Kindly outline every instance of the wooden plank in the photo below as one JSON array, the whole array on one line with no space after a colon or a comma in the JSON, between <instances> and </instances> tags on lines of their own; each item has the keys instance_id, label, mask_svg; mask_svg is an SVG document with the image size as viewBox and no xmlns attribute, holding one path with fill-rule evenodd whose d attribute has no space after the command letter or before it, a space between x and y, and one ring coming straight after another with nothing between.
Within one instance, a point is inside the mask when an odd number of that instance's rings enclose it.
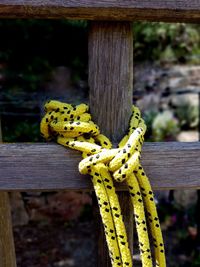
<instances>
[{"instance_id":1,"label":"wooden plank","mask_svg":"<svg viewBox=\"0 0 200 267\"><path fill-rule=\"evenodd\" d=\"M80 175L78 171L78 164L81 159L81 155L77 151L72 151L56 144L24 144L0 144L0 190L8 191L13 190L21 191L28 190L50 190L57 189L76 190L91 190L91 186L90 179L86 176ZM142 163L151 182L154 189L193 188L200 188L200 142L183 143L168 142L166 143L145 143L143 148L142 157ZM124 189L124 186L119 185L119 189Z\"/></svg>"},{"instance_id":2,"label":"wooden plank","mask_svg":"<svg viewBox=\"0 0 200 267\"><path fill-rule=\"evenodd\" d=\"M12 222L10 204L9 196L7 192L0 192L0 266L3 267L16 267L16 259L15 252L13 235L12 226ZM1 119L0 122L0 141L2 141L1 123Z\"/></svg>"},{"instance_id":3,"label":"wooden plank","mask_svg":"<svg viewBox=\"0 0 200 267\"><path fill-rule=\"evenodd\" d=\"M61 18L76 19L99 20L118 20L131 21L135 20L156 21L179 22L200 22L200 5L199 0L168 0L164 1L160 0L120 0L122 1L114 0L95 0L97 1L89 0L45 0L41 1L31 0L0 0L0 17L7 18Z\"/></svg>"},{"instance_id":4,"label":"wooden plank","mask_svg":"<svg viewBox=\"0 0 200 267\"><path fill-rule=\"evenodd\" d=\"M128 128L129 119L131 115L133 90L133 37L132 24L128 22L92 22L90 26L89 35L89 46L88 50L89 58L89 76L90 98L90 109L94 120L100 127L101 131L113 141L119 141L125 133ZM130 199L127 192L120 192L121 198L120 204L129 240L129 244L133 244L133 210L131 205L127 208L127 203ZM111 267L111 262L109 258L107 245L105 241L103 227L102 223L99 223L99 219L97 217L97 224L99 225L98 234L98 257L97 266L100 267L104 266L107 267ZM95 210L99 208L94 206Z\"/></svg>"}]
</instances>

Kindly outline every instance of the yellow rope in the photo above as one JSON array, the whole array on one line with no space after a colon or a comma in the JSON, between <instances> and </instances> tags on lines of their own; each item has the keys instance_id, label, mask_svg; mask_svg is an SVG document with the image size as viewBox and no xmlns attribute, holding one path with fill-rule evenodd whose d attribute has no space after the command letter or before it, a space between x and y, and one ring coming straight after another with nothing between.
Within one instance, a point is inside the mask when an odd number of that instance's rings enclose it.
<instances>
[{"instance_id":1,"label":"yellow rope","mask_svg":"<svg viewBox=\"0 0 200 267\"><path fill-rule=\"evenodd\" d=\"M79 164L79 171L83 174L90 174L97 198L104 227L111 260L113 267L124 266L132 266L132 257L130 251L120 206L113 182L113 179L119 182L126 181L130 193L131 201L133 206L142 264L143 267L152 267L154 262L151 251L150 240L155 251L155 263L157 267L165 267L166 265L163 240L153 194L149 181L140 163L141 148L143 143L146 126L138 108L133 105L133 114L130 123L129 131L119 144L118 148L112 148L112 144L108 138L100 133L98 126L91 120L91 116L88 112L89 108L84 104L74 106L56 101L50 101L44 105L46 113L41 122L41 132L44 138L48 140L52 138L56 138L58 143L62 145L82 152L83 159ZM148 230L150 228L151 238L149 240Z\"/></svg>"}]
</instances>

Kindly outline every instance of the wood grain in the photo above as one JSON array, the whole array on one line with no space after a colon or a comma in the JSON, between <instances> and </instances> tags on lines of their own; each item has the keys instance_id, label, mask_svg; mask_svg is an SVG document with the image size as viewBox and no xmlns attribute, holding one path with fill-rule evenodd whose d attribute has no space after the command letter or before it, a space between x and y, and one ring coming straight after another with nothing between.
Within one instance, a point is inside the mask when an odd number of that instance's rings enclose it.
<instances>
[{"instance_id":1,"label":"wood grain","mask_svg":"<svg viewBox=\"0 0 200 267\"><path fill-rule=\"evenodd\" d=\"M94 120L100 127L101 131L113 141L118 142L124 135L128 127L130 116L131 116L133 87L133 37L132 24L128 22L92 22L89 31L89 45L88 49L89 61L89 76L90 98L90 110ZM97 221L97 225L99 225L97 232L99 233L98 240L98 256L97 267L111 267L111 263L106 242L104 236L103 225ZM124 221L126 225L127 234L129 238L129 243L133 245L133 210L131 205L127 205L128 198L127 192L120 192L121 198L121 209L124 216Z\"/></svg>"},{"instance_id":2,"label":"wood grain","mask_svg":"<svg viewBox=\"0 0 200 267\"><path fill-rule=\"evenodd\" d=\"M10 207L10 202L9 197L7 192L1 192L0 195L0 266L3 267L16 267L16 260L15 253L13 236L12 225Z\"/></svg>"},{"instance_id":3,"label":"wood grain","mask_svg":"<svg viewBox=\"0 0 200 267\"><path fill-rule=\"evenodd\" d=\"M134 218L133 214L134 214L129 192L125 192L121 191L117 193L119 194L118 195L120 204L123 216L123 219L127 233L128 240L130 248L130 250L133 256L133 248L134 224L133 225Z\"/></svg>"},{"instance_id":4,"label":"wood grain","mask_svg":"<svg viewBox=\"0 0 200 267\"><path fill-rule=\"evenodd\" d=\"M99 20L121 20L128 21L139 20L156 21L179 22L200 22L200 5L199 0L168 0L164 1L160 0L120 0L95 0L97 1L89 0L45 0L41 1L33 0L0 0L0 17L15 18L61 18L76 19Z\"/></svg>"},{"instance_id":5,"label":"wood grain","mask_svg":"<svg viewBox=\"0 0 200 267\"><path fill-rule=\"evenodd\" d=\"M16 258L15 254L14 243L12 227L12 222L10 205L10 201L9 197L8 192L0 192L0 266L3 267L16 267ZM0 141L2 141L1 122L0 120Z\"/></svg>"},{"instance_id":6,"label":"wood grain","mask_svg":"<svg viewBox=\"0 0 200 267\"><path fill-rule=\"evenodd\" d=\"M93 22L90 28L89 37L89 76L90 98L90 109L94 120L99 126L103 133L114 141L119 141L124 135L128 127L129 120L131 115L133 89L133 36L131 23L109 22Z\"/></svg>"},{"instance_id":7,"label":"wood grain","mask_svg":"<svg viewBox=\"0 0 200 267\"><path fill-rule=\"evenodd\" d=\"M47 144L43 143L27 144L19 143L17 144L0 144L0 190L8 191L13 190L21 191L28 190L51 190L55 189L78 190L92 190L92 186L89 177L80 175L78 171L78 164L82 157L78 152L70 150L55 144ZM166 143L145 143L143 148L142 157L142 163L154 189L163 189L200 188L200 142L184 143L168 142ZM121 184L117 186L120 190L126 188Z\"/></svg>"}]
</instances>

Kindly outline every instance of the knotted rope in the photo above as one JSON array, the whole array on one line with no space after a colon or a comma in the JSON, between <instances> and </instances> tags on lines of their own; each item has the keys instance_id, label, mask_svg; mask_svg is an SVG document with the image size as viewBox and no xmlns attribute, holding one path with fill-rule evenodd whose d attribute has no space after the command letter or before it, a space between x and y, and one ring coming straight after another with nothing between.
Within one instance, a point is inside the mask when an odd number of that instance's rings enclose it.
<instances>
[{"instance_id":1,"label":"knotted rope","mask_svg":"<svg viewBox=\"0 0 200 267\"><path fill-rule=\"evenodd\" d=\"M163 240L153 194L149 181L140 163L141 148L143 143L146 126L137 107L133 106L133 112L128 133L121 141L117 148L112 148L112 144L108 138L100 133L98 126L91 120L91 116L88 112L89 108L84 104L74 106L56 101L50 101L45 104L46 113L41 122L41 132L44 138L49 139L56 138L58 143L62 145L82 152L83 159L79 164L79 171L83 174L90 174L98 202L103 223L110 256L113 267L124 266L122 267L132 266L132 260L120 206L113 182L113 179L119 182L126 181L130 194L131 201L134 209L134 213L141 257L143 267L152 267L155 259L155 265L161 267L166 267ZM152 255L150 244L150 240L154 249L154 258ZM152 238L149 239L148 228Z\"/></svg>"}]
</instances>

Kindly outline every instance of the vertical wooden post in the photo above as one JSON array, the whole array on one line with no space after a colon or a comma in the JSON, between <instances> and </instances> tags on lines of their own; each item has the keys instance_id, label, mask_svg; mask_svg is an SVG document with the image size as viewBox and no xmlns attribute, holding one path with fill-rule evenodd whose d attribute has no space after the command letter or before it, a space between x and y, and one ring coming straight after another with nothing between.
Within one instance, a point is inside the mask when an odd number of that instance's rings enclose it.
<instances>
[{"instance_id":1,"label":"vertical wooden post","mask_svg":"<svg viewBox=\"0 0 200 267\"><path fill-rule=\"evenodd\" d=\"M100 127L103 133L114 141L119 141L122 137L128 128L128 125L131 113L132 101L133 73L133 37L131 23L122 22L92 22L89 37L89 75L90 97L90 107L94 120Z\"/></svg>"},{"instance_id":2,"label":"vertical wooden post","mask_svg":"<svg viewBox=\"0 0 200 267\"><path fill-rule=\"evenodd\" d=\"M14 243L12 227L12 221L11 217L10 204L9 197L7 192L0 192L0 267L16 267L16 259L15 254ZM1 120L0 123L0 141L2 141L1 124Z\"/></svg>"},{"instance_id":3,"label":"vertical wooden post","mask_svg":"<svg viewBox=\"0 0 200 267\"><path fill-rule=\"evenodd\" d=\"M116 142L120 140L127 130L131 113L132 101L133 75L133 41L132 24L128 22L92 22L90 26L89 39L89 75L90 97L90 107L93 119L100 127L101 131L113 141ZM119 192L121 204L130 244L133 244L133 212L129 204L130 200L126 192ZM98 251L98 267L107 267L111 266L108 259L107 248L102 227L98 232L98 242L99 246Z\"/></svg>"}]
</instances>

